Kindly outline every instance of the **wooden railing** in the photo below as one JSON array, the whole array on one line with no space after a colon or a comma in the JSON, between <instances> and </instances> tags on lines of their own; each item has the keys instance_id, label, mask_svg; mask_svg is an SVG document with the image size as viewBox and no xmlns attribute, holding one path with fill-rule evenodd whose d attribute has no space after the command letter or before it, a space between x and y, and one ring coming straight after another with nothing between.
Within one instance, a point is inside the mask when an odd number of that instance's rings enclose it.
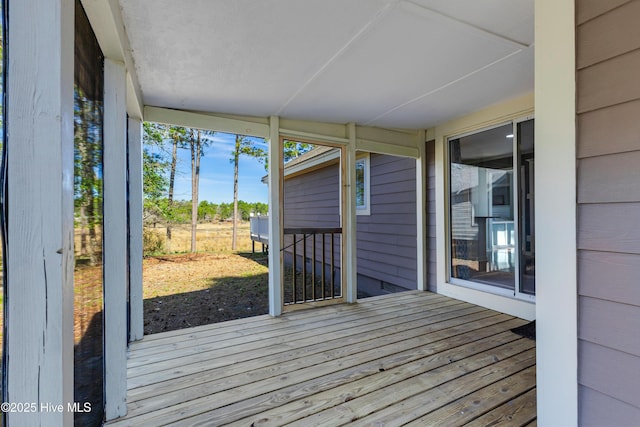
<instances>
[{"instance_id":1,"label":"wooden railing","mask_svg":"<svg viewBox=\"0 0 640 427\"><path fill-rule=\"evenodd\" d=\"M298 304L342 298L341 280L336 280L336 272L338 268L336 261L339 257L336 253L336 244L339 240L342 232L342 228L284 228L284 236L292 236L292 241L285 244L282 250L291 254L291 267L289 272L285 274L284 292L285 304ZM301 260L297 260L300 255Z\"/></svg>"}]
</instances>

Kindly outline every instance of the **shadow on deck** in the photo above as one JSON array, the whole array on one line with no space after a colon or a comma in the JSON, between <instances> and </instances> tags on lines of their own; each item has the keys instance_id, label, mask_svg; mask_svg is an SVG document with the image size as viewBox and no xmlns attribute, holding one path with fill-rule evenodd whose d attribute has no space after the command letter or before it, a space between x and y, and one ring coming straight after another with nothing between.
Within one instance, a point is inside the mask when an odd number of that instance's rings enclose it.
<instances>
[{"instance_id":1,"label":"shadow on deck","mask_svg":"<svg viewBox=\"0 0 640 427\"><path fill-rule=\"evenodd\" d=\"M128 415L107 425L216 425L260 426L293 425L307 426L368 425L447 425L536 425L535 342L512 333L510 329L528 323L520 319L432 293L414 291L365 299L354 305L337 305L289 313L278 318L262 316L146 336L143 341L131 344L128 366Z\"/></svg>"}]
</instances>

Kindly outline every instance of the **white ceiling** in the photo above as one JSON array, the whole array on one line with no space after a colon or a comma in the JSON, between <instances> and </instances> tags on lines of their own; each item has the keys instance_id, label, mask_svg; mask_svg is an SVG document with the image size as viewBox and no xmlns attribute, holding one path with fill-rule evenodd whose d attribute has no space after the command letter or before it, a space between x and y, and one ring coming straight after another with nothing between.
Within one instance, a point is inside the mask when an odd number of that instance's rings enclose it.
<instances>
[{"instance_id":1,"label":"white ceiling","mask_svg":"<svg viewBox=\"0 0 640 427\"><path fill-rule=\"evenodd\" d=\"M425 128L491 104L533 91L533 66L534 0L529 0L119 0L138 75L145 105L180 109L260 116L278 115L289 118L403 128Z\"/></svg>"}]
</instances>

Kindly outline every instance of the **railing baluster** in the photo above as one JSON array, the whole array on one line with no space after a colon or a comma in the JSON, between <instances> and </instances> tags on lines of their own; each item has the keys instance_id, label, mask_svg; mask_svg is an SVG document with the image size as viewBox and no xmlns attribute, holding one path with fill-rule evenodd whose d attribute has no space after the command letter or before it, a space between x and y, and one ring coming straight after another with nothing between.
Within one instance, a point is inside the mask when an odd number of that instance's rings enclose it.
<instances>
[{"instance_id":1,"label":"railing baluster","mask_svg":"<svg viewBox=\"0 0 640 427\"><path fill-rule=\"evenodd\" d=\"M292 265L293 265L292 281L293 285L292 294L292 303L296 303L297 301L296 292L297 288L296 284L297 268L297 257L296 248L297 244L296 239L296 234L293 234L293 261Z\"/></svg>"},{"instance_id":2,"label":"railing baluster","mask_svg":"<svg viewBox=\"0 0 640 427\"><path fill-rule=\"evenodd\" d=\"M312 300L316 300L316 294L315 290L316 286L316 235L314 232L312 240L313 245L312 252L312 279L311 284L312 288Z\"/></svg>"},{"instance_id":3,"label":"railing baluster","mask_svg":"<svg viewBox=\"0 0 640 427\"><path fill-rule=\"evenodd\" d=\"M306 261L307 259L306 254L307 250L306 245L307 233L303 234L303 264L302 269L303 267L302 277L303 275L302 281L303 279L302 294L303 298L302 300L304 303L307 299L306 294L306 277L307 279L306 270Z\"/></svg>"},{"instance_id":4,"label":"railing baluster","mask_svg":"<svg viewBox=\"0 0 640 427\"><path fill-rule=\"evenodd\" d=\"M323 232L322 237L322 278L321 283L322 299L325 299L326 295L325 290L325 276L326 264L325 260L326 256L325 255L326 251L325 240L325 235Z\"/></svg>"},{"instance_id":5,"label":"railing baluster","mask_svg":"<svg viewBox=\"0 0 640 427\"><path fill-rule=\"evenodd\" d=\"M332 231L331 236L331 280L330 278L331 286L331 298L335 298L335 294L334 273L334 234Z\"/></svg>"}]
</instances>

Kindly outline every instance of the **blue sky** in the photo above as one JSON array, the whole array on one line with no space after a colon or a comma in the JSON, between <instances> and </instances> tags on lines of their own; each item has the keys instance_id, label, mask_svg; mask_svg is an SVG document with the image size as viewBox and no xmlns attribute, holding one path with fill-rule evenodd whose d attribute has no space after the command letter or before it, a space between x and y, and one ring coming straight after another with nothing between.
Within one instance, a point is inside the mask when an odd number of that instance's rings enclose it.
<instances>
[{"instance_id":1,"label":"blue sky","mask_svg":"<svg viewBox=\"0 0 640 427\"><path fill-rule=\"evenodd\" d=\"M199 199L215 203L233 202L233 164L231 160L235 142L235 135L216 132L211 143L205 148L201 163L201 169ZM267 203L268 193L267 185L262 183L261 179L266 173L264 166L255 159L247 156L241 156L239 162L239 184L238 189L239 199L248 202L260 202ZM175 200L191 200L191 176L190 153L188 149L178 150L178 161L174 193ZM268 145L261 139L257 138L251 138L257 145L261 146L266 150Z\"/></svg>"}]
</instances>

